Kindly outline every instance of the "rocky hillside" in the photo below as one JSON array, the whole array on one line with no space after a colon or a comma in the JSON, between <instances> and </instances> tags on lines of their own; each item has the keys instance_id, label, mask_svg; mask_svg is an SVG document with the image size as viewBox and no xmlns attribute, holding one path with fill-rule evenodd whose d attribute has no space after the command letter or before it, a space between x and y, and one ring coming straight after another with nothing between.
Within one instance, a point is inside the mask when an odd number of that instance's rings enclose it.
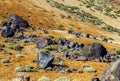
<instances>
[{"instance_id":1,"label":"rocky hillside","mask_svg":"<svg viewBox=\"0 0 120 81\"><path fill-rule=\"evenodd\" d=\"M54 79L61 77L67 81L94 81L98 79L104 81L105 77L102 77L109 75L104 73L103 72L107 66L118 59L119 59L120 50L120 11L118 5L110 3L109 1L103 0L0 0L0 30L1 35L0 38L1 39L0 44L0 81L7 81L11 80L15 81L19 81L18 77L19 79L22 71L22 75L26 74L30 76L31 81L42 81L41 78L52 79L47 81L60 81ZM117 66L120 64L116 62ZM93 78L95 80L90 80ZM111 0L112 1L116 3L115 1Z\"/></svg>"}]
</instances>

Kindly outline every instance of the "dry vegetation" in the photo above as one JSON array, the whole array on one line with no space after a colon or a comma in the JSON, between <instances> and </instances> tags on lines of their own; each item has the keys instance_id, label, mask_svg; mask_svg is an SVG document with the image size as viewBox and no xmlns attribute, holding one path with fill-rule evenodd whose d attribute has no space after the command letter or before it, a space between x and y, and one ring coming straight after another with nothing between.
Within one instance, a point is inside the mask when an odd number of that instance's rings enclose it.
<instances>
[{"instance_id":1,"label":"dry vegetation","mask_svg":"<svg viewBox=\"0 0 120 81\"><path fill-rule=\"evenodd\" d=\"M38 30L34 31L30 30L26 31L25 34L36 34L39 36L45 36L52 35L56 37L61 37L65 38L82 43L88 44L92 42L98 42L105 46L109 51L114 51L115 48L120 47L120 45L117 45L96 40L84 38L78 38L73 35L69 35L66 30L70 29L70 28L74 29L75 32L79 31L83 33L89 33L92 35L97 36L99 37L104 36L107 38L112 38L116 41L114 42L120 42L119 40L120 38L115 34L102 29L98 27L94 26L89 23L85 22L83 22L72 17L73 18L67 18L68 14L65 13L55 9L51 10L44 9L44 6L43 8L35 5L30 1L32 0L0 0L0 21L7 20L9 14L13 13L23 17L25 19L32 25L38 28L40 28L47 29L50 33L47 35ZM24 54L25 57L23 58L16 58L16 55L20 53L10 49L6 48L3 48L12 52L12 55L6 55L2 52L0 52L0 59L5 58L9 59L10 61L10 63L8 64L4 64L0 62L0 80L4 81L8 81L14 77L18 72L14 71L17 66L22 66L31 65L37 68L37 63L32 63L31 60L36 60L37 58L37 54L39 51L40 50L35 47L35 44L31 43L24 44L20 42L18 43L24 47L21 53L21 54ZM63 58L60 56L65 62L65 64L71 68L75 67L79 69L82 69L82 65L85 64L87 64L95 68L98 71L95 73L72 73L68 74L60 73L49 71L47 72L43 70L39 70L36 72L28 72L28 74L30 74L32 81L37 81L41 76L45 76L49 77L52 81L58 77L61 76L66 76L70 78L71 80L72 81L90 81L91 77L95 76L96 74L99 78L105 68L108 64L109 63L104 63L84 61L67 60ZM63 31L58 30L58 26L62 24L64 28ZM5 43L1 41L0 43L2 43L6 45L8 45L8 43ZM64 18L61 18L61 14L65 16ZM0 35L0 40L3 40L4 38L3 39ZM56 54L58 53L55 53L56 57L58 57Z\"/></svg>"}]
</instances>

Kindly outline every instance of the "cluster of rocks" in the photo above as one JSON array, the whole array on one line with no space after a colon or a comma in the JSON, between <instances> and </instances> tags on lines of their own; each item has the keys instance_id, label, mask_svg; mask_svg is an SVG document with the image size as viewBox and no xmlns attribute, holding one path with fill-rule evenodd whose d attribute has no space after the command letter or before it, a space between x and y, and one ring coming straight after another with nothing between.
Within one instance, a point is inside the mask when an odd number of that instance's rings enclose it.
<instances>
[{"instance_id":1,"label":"cluster of rocks","mask_svg":"<svg viewBox=\"0 0 120 81\"><path fill-rule=\"evenodd\" d=\"M116 54L112 54L107 52L106 48L102 45L98 43L93 43L86 45L82 44L78 44L77 42L70 41L66 39L63 39L61 38L56 41L54 41L51 39L42 37L41 36L40 41L38 41L36 45L37 45L38 48L43 48L43 49L48 46L51 45L65 46L66 47L69 49L72 49L68 51L59 51L60 54L61 52L61 56L68 59L71 59L79 61L86 61L90 60L88 61L92 60L102 62L113 62L117 60L118 58L119 60L119 56ZM73 68L71 69L67 66L60 64L62 65L57 64L59 65L54 65L53 62L55 61L59 61L60 63L60 58L56 58L56 60L54 54L47 54L41 51L38 54L37 58L38 57L37 61L38 59L38 67L44 69L48 71L54 71L68 73L72 73L76 72L81 73L81 71L77 70L79 69ZM96 71L92 68L86 68L85 70Z\"/></svg>"},{"instance_id":2,"label":"cluster of rocks","mask_svg":"<svg viewBox=\"0 0 120 81\"><path fill-rule=\"evenodd\" d=\"M76 36L77 37L82 37L89 38L102 41L104 42L108 42L108 39L104 37L99 38L91 35L89 33L85 34L83 34L80 32L75 32L72 30L68 30L67 34L68 32L68 34L72 34Z\"/></svg>"},{"instance_id":3,"label":"cluster of rocks","mask_svg":"<svg viewBox=\"0 0 120 81\"><path fill-rule=\"evenodd\" d=\"M85 60L96 60L101 62L105 62L114 61L120 57L116 55L118 54L111 54L107 52L106 48L102 45L98 43L93 43L86 45L85 45L82 43L78 44L77 42L66 40L68 39L63 39L61 38L56 41L53 41L52 39L41 37L37 43L36 44L38 48L43 48L50 45L55 45L64 46L69 49L71 49L71 50L63 52L59 50L58 51L62 53L62 56L67 58L70 59L83 60L87 61ZM78 53L76 54L74 54L74 53ZM73 53L72 55L71 53L72 53Z\"/></svg>"},{"instance_id":4,"label":"cluster of rocks","mask_svg":"<svg viewBox=\"0 0 120 81\"><path fill-rule=\"evenodd\" d=\"M13 37L14 36L16 32L23 32L23 30L24 30L29 27L29 26L28 22L21 17L17 15L13 14L10 14L9 17L9 21L3 21L2 24L1 35L4 37Z\"/></svg>"}]
</instances>

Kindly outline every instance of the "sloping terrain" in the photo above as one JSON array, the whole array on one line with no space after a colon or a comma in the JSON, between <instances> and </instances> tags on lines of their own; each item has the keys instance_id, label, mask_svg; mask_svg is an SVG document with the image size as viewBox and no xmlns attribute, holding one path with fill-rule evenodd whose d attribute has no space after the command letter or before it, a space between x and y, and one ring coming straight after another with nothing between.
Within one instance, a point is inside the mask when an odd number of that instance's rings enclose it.
<instances>
[{"instance_id":1,"label":"sloping terrain","mask_svg":"<svg viewBox=\"0 0 120 81\"><path fill-rule=\"evenodd\" d=\"M23 17L25 19L29 22L29 24L37 28L39 28L47 30L50 33L48 34L44 34L43 31L39 30L34 30L36 31L31 30L27 30L26 29L25 34L29 35L31 34L35 34L38 36L44 36L48 37L49 36L53 36L57 38L66 38L70 40L77 41L75 42L87 44L94 42L97 42L101 44L106 47L108 51L115 52L115 48L116 48L120 47L120 35L119 37L117 33L107 31L88 22L84 22L78 19L70 14L49 5L50 4L45 1L47 0L0 0L0 22L7 20L8 20L8 15L13 13ZM24 46L22 52L15 51L7 48L5 48L3 49L12 52L12 55L5 55L3 51L1 52L0 53L0 60L4 58L6 58L10 59L10 63L8 64L4 64L0 62L0 81L8 81L12 79L18 72L14 71L17 66L22 66L31 65L37 68L37 63L33 63L30 61L38 59L37 58L37 54L40 50L35 47L37 46L33 43L25 43L19 42L17 43L23 46ZM49 77L52 81L57 78L61 76L66 76L72 80L70 81L90 81L90 79L96 75L98 76L99 78L105 68L109 63L99 62L81 61L71 60L67 60L64 58L62 58L60 54L54 53L56 56L57 57L61 57L62 59L69 68L74 68L74 67L80 70L82 69L82 65L85 64L87 64L93 67L98 71L94 73L86 73L88 72L82 73L72 73L68 74L60 73L52 71L46 71L41 69L36 72L28 72L28 74L30 74L32 81L37 81L41 76L45 76ZM103 20L108 24L119 29L120 29L120 18L116 19L113 19L104 15L99 13L100 12L95 12L91 11L83 6L82 7L79 7L84 10L84 11L92 14ZM90 38L86 38L82 37L78 38L74 35L69 34L68 35L67 30L72 29L76 32L80 32L83 34L89 34L98 38L99 39L102 37L106 37L108 39L112 39L111 42L104 42L100 40L96 40ZM76 0L65 0L64 2L61 0L55 0L66 5L75 6L79 6L79 2ZM4 38L0 36L0 43L3 44L8 45L9 43L13 43L13 41L7 43L2 41L6 39ZM17 53L18 54L24 54L25 57L23 58L16 58ZM70 19L69 17L70 15Z\"/></svg>"}]
</instances>

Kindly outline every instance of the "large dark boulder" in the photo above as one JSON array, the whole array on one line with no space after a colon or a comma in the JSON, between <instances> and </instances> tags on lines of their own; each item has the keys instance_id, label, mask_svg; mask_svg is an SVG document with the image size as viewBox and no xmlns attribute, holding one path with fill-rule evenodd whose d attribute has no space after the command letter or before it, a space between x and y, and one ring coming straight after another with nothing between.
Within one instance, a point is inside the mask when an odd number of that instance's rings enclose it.
<instances>
[{"instance_id":1,"label":"large dark boulder","mask_svg":"<svg viewBox=\"0 0 120 81\"><path fill-rule=\"evenodd\" d=\"M21 17L17 15L13 14L10 14L9 16L9 20L13 23L11 24L15 24L19 26L20 27L27 27L25 28L29 27L29 26L28 22Z\"/></svg>"},{"instance_id":2,"label":"large dark boulder","mask_svg":"<svg viewBox=\"0 0 120 81\"><path fill-rule=\"evenodd\" d=\"M45 37L40 37L37 42L36 44L37 46L35 47L39 48L43 48L53 43L54 42L50 39Z\"/></svg>"},{"instance_id":3,"label":"large dark boulder","mask_svg":"<svg viewBox=\"0 0 120 81\"><path fill-rule=\"evenodd\" d=\"M89 59L87 60L98 59L103 58L107 53L107 52L106 48L102 45L98 43L93 43L86 45L83 49L83 56L87 57Z\"/></svg>"},{"instance_id":4,"label":"large dark boulder","mask_svg":"<svg viewBox=\"0 0 120 81\"><path fill-rule=\"evenodd\" d=\"M23 32L23 30L24 30L29 27L29 26L28 22L21 17L19 16L14 14L10 14L9 17L9 21L3 21L1 25L2 25L3 29L2 27L1 35L4 37L13 37L16 31L17 32Z\"/></svg>"},{"instance_id":5,"label":"large dark boulder","mask_svg":"<svg viewBox=\"0 0 120 81\"><path fill-rule=\"evenodd\" d=\"M41 51L38 53L38 64L39 68L43 68L42 69L49 67L51 64L52 66L52 63L54 59L54 55L46 54Z\"/></svg>"},{"instance_id":6,"label":"large dark boulder","mask_svg":"<svg viewBox=\"0 0 120 81\"><path fill-rule=\"evenodd\" d=\"M6 27L3 27L1 31L1 35L4 37L13 37L15 33L15 32L12 28L8 27L4 26Z\"/></svg>"}]
</instances>

